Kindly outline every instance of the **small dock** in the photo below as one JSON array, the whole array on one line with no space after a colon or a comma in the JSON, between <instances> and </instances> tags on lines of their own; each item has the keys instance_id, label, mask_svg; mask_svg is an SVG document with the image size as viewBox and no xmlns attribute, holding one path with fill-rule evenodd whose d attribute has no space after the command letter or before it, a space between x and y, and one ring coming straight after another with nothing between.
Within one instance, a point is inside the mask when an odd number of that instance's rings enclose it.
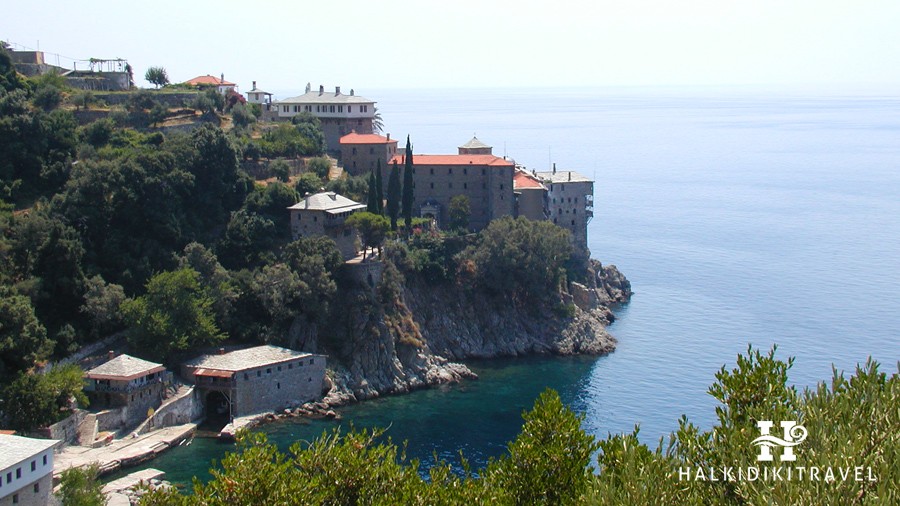
<instances>
[{"instance_id":1,"label":"small dock","mask_svg":"<svg viewBox=\"0 0 900 506\"><path fill-rule=\"evenodd\" d=\"M120 439L115 440L108 445L95 448L90 448L78 446L67 446L57 453L54 459L54 480L56 481L65 470L74 467L83 467L95 463L99 465L101 475L115 472L122 468L136 465L151 459L163 451L178 444L195 432L197 425L192 423L182 425L162 428L139 436Z\"/></svg>"},{"instance_id":2,"label":"small dock","mask_svg":"<svg viewBox=\"0 0 900 506\"><path fill-rule=\"evenodd\" d=\"M153 479L160 480L165 474L164 472L153 468L150 468L132 473L122 478L110 482L105 485L102 490L103 494L108 494L121 491L132 488L142 483L146 483Z\"/></svg>"}]
</instances>

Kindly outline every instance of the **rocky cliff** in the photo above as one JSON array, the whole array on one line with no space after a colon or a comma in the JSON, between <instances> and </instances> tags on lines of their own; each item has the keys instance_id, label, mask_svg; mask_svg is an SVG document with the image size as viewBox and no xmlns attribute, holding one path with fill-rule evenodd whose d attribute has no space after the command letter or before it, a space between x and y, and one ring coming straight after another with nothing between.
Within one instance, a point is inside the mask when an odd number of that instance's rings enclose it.
<instances>
[{"instance_id":1,"label":"rocky cliff","mask_svg":"<svg viewBox=\"0 0 900 506\"><path fill-rule=\"evenodd\" d=\"M436 286L423 277L408 277L398 293L385 294L382 286L375 290L357 288L344 300L343 337L335 342L321 343L332 358L330 366L334 372L326 402L334 405L476 377L460 360L538 354L604 354L615 350L616 340L605 329L614 317L609 305L628 301L632 293L627 279L612 265L604 266L592 259L586 284L569 283L556 300L539 305L518 304L508 299L466 289L446 283ZM385 276L397 271L391 266Z\"/></svg>"}]
</instances>

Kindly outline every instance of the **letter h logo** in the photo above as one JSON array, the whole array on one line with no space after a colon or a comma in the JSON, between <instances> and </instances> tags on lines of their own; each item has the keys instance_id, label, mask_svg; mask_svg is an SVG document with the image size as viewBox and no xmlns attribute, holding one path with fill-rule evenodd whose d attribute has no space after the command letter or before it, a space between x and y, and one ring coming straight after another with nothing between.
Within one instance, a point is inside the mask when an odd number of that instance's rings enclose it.
<instances>
[{"instance_id":1,"label":"letter h logo","mask_svg":"<svg viewBox=\"0 0 900 506\"><path fill-rule=\"evenodd\" d=\"M802 425L798 425L796 421L783 421L779 423L783 431L784 439L769 434L774 424L772 421L757 421L757 426L760 430L761 436L753 440L752 444L756 445L760 447L760 453L756 460L766 462L773 461L771 450L773 446L781 446L783 449L780 461L795 461L796 457L793 451L793 447L798 445L806 439L807 435L807 430Z\"/></svg>"}]
</instances>

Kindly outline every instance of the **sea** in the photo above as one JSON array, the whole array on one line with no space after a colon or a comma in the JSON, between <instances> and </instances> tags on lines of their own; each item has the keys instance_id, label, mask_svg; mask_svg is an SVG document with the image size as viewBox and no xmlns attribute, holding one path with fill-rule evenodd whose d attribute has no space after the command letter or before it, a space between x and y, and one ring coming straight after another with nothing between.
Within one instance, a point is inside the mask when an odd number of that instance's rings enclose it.
<instances>
[{"instance_id":1,"label":"sea","mask_svg":"<svg viewBox=\"0 0 900 506\"><path fill-rule=\"evenodd\" d=\"M706 430L714 425L716 401L707 392L719 368L729 368L750 345L765 352L776 345L778 358L796 357L789 380L801 389L831 378L834 372L850 374L871 356L888 374L898 372L900 351L900 88L877 89L726 87L618 87L612 88L359 90L359 94L375 100L387 131L403 145L409 134L415 153L448 155L474 136L529 170L575 170L595 180L594 216L589 225L589 245L593 258L617 266L630 280L635 293L630 303L615 308L617 319L609 329L620 342L615 352L603 357L530 357L469 362L479 380L369 401L341 409L342 421L283 421L261 429L284 450L295 441L307 441L335 428L381 428L425 469L440 459L457 465L462 453L476 469L503 453L522 426L522 414L545 388L555 389L570 408L583 416L583 428L598 438L639 428L640 440L653 448L676 428L682 415ZM145 465L164 470L171 482L186 486L194 476L207 481L209 468L234 446L197 437L188 445L176 448Z\"/></svg>"}]
</instances>

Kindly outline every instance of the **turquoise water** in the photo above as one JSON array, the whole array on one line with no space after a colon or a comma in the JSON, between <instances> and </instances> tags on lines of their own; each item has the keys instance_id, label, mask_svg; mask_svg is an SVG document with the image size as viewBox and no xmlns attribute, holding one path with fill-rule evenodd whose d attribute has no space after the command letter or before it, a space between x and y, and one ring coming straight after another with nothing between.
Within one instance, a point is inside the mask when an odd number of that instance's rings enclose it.
<instances>
[{"instance_id":1,"label":"turquoise water","mask_svg":"<svg viewBox=\"0 0 900 506\"><path fill-rule=\"evenodd\" d=\"M417 153L451 153L475 133L501 156L504 152L529 168L545 170L552 159L560 169L579 171L595 179L595 217L588 227L593 257L618 265L631 281L636 293L631 303L617 310L619 320L610 328L619 340L617 352L605 357L503 360L472 364L481 380L364 403L343 409L344 421L360 427L389 426L389 436L409 442L408 453L428 464L434 455L452 461L461 449L476 467L500 453L521 427L520 414L546 386L559 390L565 402L585 417L585 429L600 437L641 426L642 440L652 443L675 428L682 413L703 426L712 425L714 401L705 393L716 370L752 344L765 349L777 342L781 357L798 357L790 378L802 387L831 376L832 365L848 371L871 355L893 372L900 357L900 201L900 99L893 95L741 89L646 89L558 90L373 91L388 132L402 140L410 132ZM183 484L231 447L199 438L190 446L177 449L150 463ZM285 448L295 439L309 439L335 425L330 422L274 424L264 429Z\"/></svg>"}]
</instances>

